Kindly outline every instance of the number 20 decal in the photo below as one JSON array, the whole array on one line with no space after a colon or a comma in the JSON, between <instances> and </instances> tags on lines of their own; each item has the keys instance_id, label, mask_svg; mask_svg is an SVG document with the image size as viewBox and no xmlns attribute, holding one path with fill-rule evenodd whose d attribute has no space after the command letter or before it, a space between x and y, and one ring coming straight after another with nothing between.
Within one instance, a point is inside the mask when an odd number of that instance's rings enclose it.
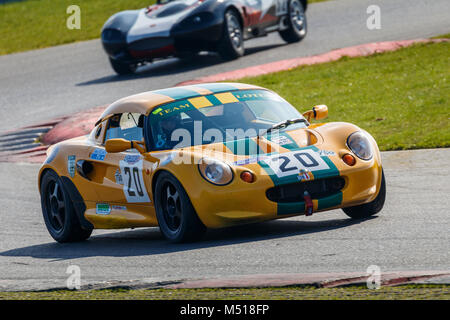
<instances>
[{"instance_id":1,"label":"number 20 decal","mask_svg":"<svg viewBox=\"0 0 450 320\"><path fill-rule=\"evenodd\" d=\"M319 154L314 151L310 149L303 150L271 156L269 159L264 160L270 167L279 178L285 177L286 176L298 174L302 169L313 172L319 170L325 170L330 169L326 162L321 158Z\"/></svg>"},{"instance_id":2,"label":"number 20 decal","mask_svg":"<svg viewBox=\"0 0 450 320\"><path fill-rule=\"evenodd\" d=\"M143 161L141 160L137 162L132 164L124 161L120 161L120 169L123 181L124 181L123 187L124 193L128 203L139 203L150 202L143 178L142 169Z\"/></svg>"}]
</instances>

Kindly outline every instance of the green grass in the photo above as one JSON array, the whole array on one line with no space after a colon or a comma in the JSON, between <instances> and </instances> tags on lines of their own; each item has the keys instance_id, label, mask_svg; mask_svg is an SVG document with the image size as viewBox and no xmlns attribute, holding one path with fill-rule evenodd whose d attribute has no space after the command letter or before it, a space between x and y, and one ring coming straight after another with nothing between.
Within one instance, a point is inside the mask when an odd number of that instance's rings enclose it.
<instances>
[{"instance_id":1,"label":"green grass","mask_svg":"<svg viewBox=\"0 0 450 320\"><path fill-rule=\"evenodd\" d=\"M99 38L101 29L104 23L110 16L119 11L123 10L143 8L155 2L155 0L79 0L75 1L67 0L28 0L26 1L17 1L0 4L0 54L4 54L46 47L90 39ZM66 26L66 21L69 16L66 12L67 7L73 4L77 4L81 10L81 30L69 30Z\"/></svg>"},{"instance_id":2,"label":"green grass","mask_svg":"<svg viewBox=\"0 0 450 320\"><path fill-rule=\"evenodd\" d=\"M259 85L273 90L284 97L301 111L305 111L318 104L327 104L329 111L328 121L343 121L353 123L368 131L377 141L381 150L390 150L446 147L450 147L450 42L418 45L392 52L357 58L343 58L338 61L324 64L301 67L287 71L250 78L240 79L241 82Z\"/></svg>"},{"instance_id":3,"label":"green grass","mask_svg":"<svg viewBox=\"0 0 450 320\"><path fill-rule=\"evenodd\" d=\"M432 37L432 39L444 39L442 38L449 39L450 37L450 33L446 33L448 34L439 35L439 36Z\"/></svg>"},{"instance_id":4,"label":"green grass","mask_svg":"<svg viewBox=\"0 0 450 320\"><path fill-rule=\"evenodd\" d=\"M397 300L401 299L428 300L450 300L450 285L406 285L394 287L382 287L378 289L368 289L364 286L356 286L337 288L291 287L224 289L150 289L129 290L125 289L105 290L71 291L67 290L40 292L0 292L0 300L97 300L109 300L113 299L122 300L179 300L183 299L196 300L219 300L223 299L230 300L254 299L275 300L369 300Z\"/></svg>"}]
</instances>

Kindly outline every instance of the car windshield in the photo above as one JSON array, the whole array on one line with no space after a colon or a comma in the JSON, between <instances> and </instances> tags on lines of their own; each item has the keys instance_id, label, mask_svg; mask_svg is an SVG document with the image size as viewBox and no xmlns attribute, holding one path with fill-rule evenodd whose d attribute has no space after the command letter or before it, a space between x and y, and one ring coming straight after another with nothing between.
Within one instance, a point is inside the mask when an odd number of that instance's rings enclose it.
<instances>
[{"instance_id":1,"label":"car windshield","mask_svg":"<svg viewBox=\"0 0 450 320\"><path fill-rule=\"evenodd\" d=\"M167 150L182 147L234 140L252 138L263 133L268 129L280 122L291 119L303 118L301 114L291 105L279 96L267 90L242 90L209 95L180 100L157 107L150 114L148 123L151 134L150 144L152 150ZM291 125L287 128L282 128L279 130L288 130L307 127L305 123L300 122Z\"/></svg>"}]
</instances>

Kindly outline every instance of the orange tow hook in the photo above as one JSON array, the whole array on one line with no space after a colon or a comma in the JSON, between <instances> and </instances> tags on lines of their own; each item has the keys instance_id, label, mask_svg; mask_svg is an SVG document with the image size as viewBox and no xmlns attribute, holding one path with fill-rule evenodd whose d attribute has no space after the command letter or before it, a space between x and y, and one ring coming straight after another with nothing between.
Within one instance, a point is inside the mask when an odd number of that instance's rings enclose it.
<instances>
[{"instance_id":1,"label":"orange tow hook","mask_svg":"<svg viewBox=\"0 0 450 320\"><path fill-rule=\"evenodd\" d=\"M313 203L310 194L307 192L309 191L304 191L304 195L303 196L305 203L305 216L311 216L313 213Z\"/></svg>"}]
</instances>

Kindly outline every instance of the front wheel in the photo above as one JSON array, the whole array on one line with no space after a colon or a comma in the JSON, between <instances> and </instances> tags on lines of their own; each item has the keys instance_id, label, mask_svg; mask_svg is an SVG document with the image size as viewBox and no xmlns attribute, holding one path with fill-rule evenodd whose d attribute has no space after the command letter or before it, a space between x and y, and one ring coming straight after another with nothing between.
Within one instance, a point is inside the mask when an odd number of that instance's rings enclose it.
<instances>
[{"instance_id":1,"label":"front wheel","mask_svg":"<svg viewBox=\"0 0 450 320\"><path fill-rule=\"evenodd\" d=\"M376 198L371 202L361 205L344 208L342 210L350 217L354 219L362 219L373 215L381 211L384 205L386 193L386 187L384 173L382 169L382 176L380 188L379 192Z\"/></svg>"},{"instance_id":2,"label":"front wheel","mask_svg":"<svg viewBox=\"0 0 450 320\"><path fill-rule=\"evenodd\" d=\"M158 223L161 231L165 238L174 243L194 241L200 239L206 231L206 228L198 217L192 205L188 196L180 182L171 174L167 172L162 172L158 177L155 189L155 204Z\"/></svg>"},{"instance_id":3,"label":"front wheel","mask_svg":"<svg viewBox=\"0 0 450 320\"><path fill-rule=\"evenodd\" d=\"M291 0L288 7L289 13L287 19L287 29L280 31L279 33L282 39L288 43L292 43L301 41L306 35L307 31L307 25L306 16L302 5L299 0Z\"/></svg>"},{"instance_id":4,"label":"front wheel","mask_svg":"<svg viewBox=\"0 0 450 320\"><path fill-rule=\"evenodd\" d=\"M218 52L221 57L226 60L231 60L236 59L244 55L244 44L242 28L238 15L235 10L231 10L226 11L224 20L223 29L223 33L218 45Z\"/></svg>"},{"instance_id":5,"label":"front wheel","mask_svg":"<svg viewBox=\"0 0 450 320\"><path fill-rule=\"evenodd\" d=\"M69 195L65 189L61 178L53 171L47 171L42 178L41 183L41 203L44 221L49 232L53 239L60 243L82 241L90 237L92 229L87 230L82 228L75 211Z\"/></svg>"},{"instance_id":6,"label":"front wheel","mask_svg":"<svg viewBox=\"0 0 450 320\"><path fill-rule=\"evenodd\" d=\"M111 58L109 58L111 66L117 74L122 75L133 74L137 69L137 64L133 63L128 63L117 60L115 60Z\"/></svg>"}]
</instances>

